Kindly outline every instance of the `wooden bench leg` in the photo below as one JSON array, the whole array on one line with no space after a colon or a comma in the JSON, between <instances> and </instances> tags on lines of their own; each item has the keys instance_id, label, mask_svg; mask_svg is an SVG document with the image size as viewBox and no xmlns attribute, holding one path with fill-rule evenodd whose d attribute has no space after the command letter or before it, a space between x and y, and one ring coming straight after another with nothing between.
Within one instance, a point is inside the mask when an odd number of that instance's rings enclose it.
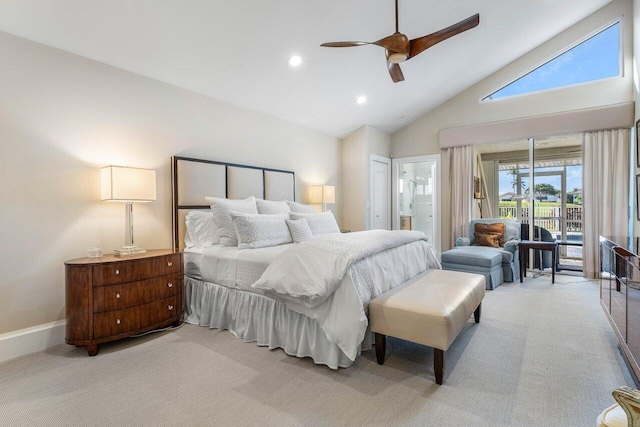
<instances>
[{"instance_id":1,"label":"wooden bench leg","mask_svg":"<svg viewBox=\"0 0 640 427\"><path fill-rule=\"evenodd\" d=\"M481 311L481 304L483 303L480 303L474 313L474 317L475 323L480 323Z\"/></svg>"},{"instance_id":2,"label":"wooden bench leg","mask_svg":"<svg viewBox=\"0 0 640 427\"><path fill-rule=\"evenodd\" d=\"M382 334L375 333L375 347L377 362L378 364L383 365L385 359L386 343L386 336Z\"/></svg>"},{"instance_id":3,"label":"wooden bench leg","mask_svg":"<svg viewBox=\"0 0 640 427\"><path fill-rule=\"evenodd\" d=\"M443 379L445 367L444 355L444 351L436 348L434 348L434 369L436 381L437 385L443 385Z\"/></svg>"}]
</instances>

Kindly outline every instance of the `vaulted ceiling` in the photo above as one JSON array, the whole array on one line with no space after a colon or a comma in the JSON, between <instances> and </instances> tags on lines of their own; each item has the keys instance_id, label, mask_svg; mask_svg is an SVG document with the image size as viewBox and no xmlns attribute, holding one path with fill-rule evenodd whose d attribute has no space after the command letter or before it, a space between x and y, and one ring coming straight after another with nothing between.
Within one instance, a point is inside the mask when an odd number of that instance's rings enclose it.
<instances>
[{"instance_id":1,"label":"vaulted ceiling","mask_svg":"<svg viewBox=\"0 0 640 427\"><path fill-rule=\"evenodd\" d=\"M348 40L374 41L394 33L394 0L335 0L313 1L289 0L55 0L0 1L0 30L224 101L273 116L341 138L364 124L392 133L604 6L611 0L471 0L442 1L430 0L399 0L400 31L413 38L434 32L480 12L480 25L433 47L402 65L406 81L394 84L387 73L383 48L375 46L333 49L319 47L322 42ZM299 54L304 61L298 68L290 68L288 58ZM360 94L366 96L367 102L359 106L355 101Z\"/></svg>"}]
</instances>

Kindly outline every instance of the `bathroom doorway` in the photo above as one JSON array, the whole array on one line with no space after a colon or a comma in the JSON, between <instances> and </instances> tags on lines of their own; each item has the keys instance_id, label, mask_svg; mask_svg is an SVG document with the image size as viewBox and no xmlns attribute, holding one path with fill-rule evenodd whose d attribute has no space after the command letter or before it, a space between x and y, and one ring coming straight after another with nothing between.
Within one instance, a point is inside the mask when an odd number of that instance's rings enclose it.
<instances>
[{"instance_id":1,"label":"bathroom doorway","mask_svg":"<svg viewBox=\"0 0 640 427\"><path fill-rule=\"evenodd\" d=\"M440 212L440 155L424 156L393 159L392 164L394 206L393 219L393 229L422 231L438 256L441 251Z\"/></svg>"}]
</instances>

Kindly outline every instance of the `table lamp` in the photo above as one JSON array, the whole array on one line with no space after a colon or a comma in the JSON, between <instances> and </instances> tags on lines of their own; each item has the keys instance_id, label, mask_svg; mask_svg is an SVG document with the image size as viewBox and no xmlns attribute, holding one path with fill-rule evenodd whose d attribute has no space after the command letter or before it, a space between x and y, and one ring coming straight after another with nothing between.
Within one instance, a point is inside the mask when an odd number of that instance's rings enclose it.
<instances>
[{"instance_id":1,"label":"table lamp","mask_svg":"<svg viewBox=\"0 0 640 427\"><path fill-rule=\"evenodd\" d=\"M139 254L147 252L146 250L135 245L133 235L133 211L132 207L134 202L150 202L156 200L156 175L155 170L115 166L107 166L101 169L101 181L102 187L101 196L101 200L106 201L125 202L125 245L120 249L113 250L116 256L122 256Z\"/></svg>"},{"instance_id":2,"label":"table lamp","mask_svg":"<svg viewBox=\"0 0 640 427\"><path fill-rule=\"evenodd\" d=\"M326 204L335 203L335 186L321 185L313 185L310 187L309 200L310 204L323 204L323 211L326 211Z\"/></svg>"}]
</instances>

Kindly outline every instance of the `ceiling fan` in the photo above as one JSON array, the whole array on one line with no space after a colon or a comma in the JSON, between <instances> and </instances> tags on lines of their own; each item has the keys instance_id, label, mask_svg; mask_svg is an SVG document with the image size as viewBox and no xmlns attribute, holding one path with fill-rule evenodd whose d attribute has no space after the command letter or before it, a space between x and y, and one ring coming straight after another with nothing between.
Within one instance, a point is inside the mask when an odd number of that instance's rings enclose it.
<instances>
[{"instance_id":1,"label":"ceiling fan","mask_svg":"<svg viewBox=\"0 0 640 427\"><path fill-rule=\"evenodd\" d=\"M390 75L394 83L404 81L404 77L401 69L398 64L414 57L430 47L451 37L473 28L479 24L479 14L474 15L453 25L431 34L411 40L405 35L399 32L398 27L398 0L395 0L395 16L396 32L391 35L374 42L364 42L356 41L323 43L321 47L350 47L366 45L376 45L385 48L387 61L387 67Z\"/></svg>"}]
</instances>

